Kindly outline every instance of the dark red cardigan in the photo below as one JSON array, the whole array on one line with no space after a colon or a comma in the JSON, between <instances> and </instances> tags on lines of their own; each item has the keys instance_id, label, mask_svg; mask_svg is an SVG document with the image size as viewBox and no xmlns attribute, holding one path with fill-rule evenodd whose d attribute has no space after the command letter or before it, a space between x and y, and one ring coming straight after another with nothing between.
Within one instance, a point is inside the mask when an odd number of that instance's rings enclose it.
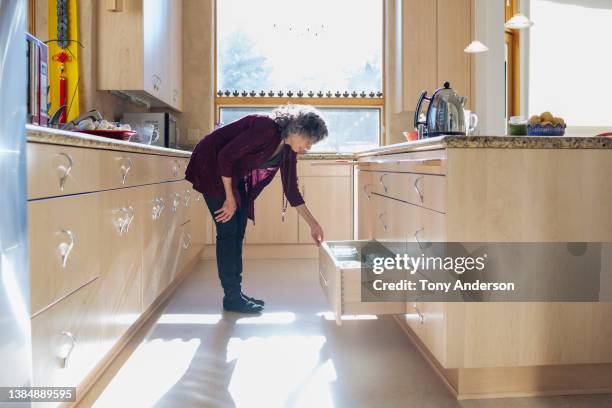
<instances>
[{"instance_id":1,"label":"dark red cardigan","mask_svg":"<svg viewBox=\"0 0 612 408\"><path fill-rule=\"evenodd\" d=\"M297 155L288 145L284 146L283 157L279 165L264 169L259 169L260 165L270 158L281 141L280 131L276 122L267 116L254 114L243 118L218 129L202 139L195 147L186 170L186 179L192 183L195 190L213 197L226 197L221 176L232 177L232 189L239 207L246 204L248 218L254 220L254 201L266 185L270 183L280 166L283 191L290 205L294 207L305 203L299 191L297 180ZM247 203L240 203L240 196L237 189L238 183L244 180L247 194Z\"/></svg>"}]
</instances>

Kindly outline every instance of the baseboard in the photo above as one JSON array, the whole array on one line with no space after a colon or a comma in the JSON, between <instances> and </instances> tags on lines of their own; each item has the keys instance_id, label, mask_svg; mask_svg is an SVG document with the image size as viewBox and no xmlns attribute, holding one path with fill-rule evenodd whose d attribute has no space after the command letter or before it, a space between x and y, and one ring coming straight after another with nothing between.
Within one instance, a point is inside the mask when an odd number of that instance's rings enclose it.
<instances>
[{"instance_id":1,"label":"baseboard","mask_svg":"<svg viewBox=\"0 0 612 408\"><path fill-rule=\"evenodd\" d=\"M545 396L612 393L612 363L592 364L580 364L544 366L497 367L485 368L466 368L448 369L443 367L422 342L401 316L392 316L418 350L452 394L457 400Z\"/></svg>"},{"instance_id":2,"label":"baseboard","mask_svg":"<svg viewBox=\"0 0 612 408\"><path fill-rule=\"evenodd\" d=\"M115 344L103 359L85 379L78 388L77 398L76 402L68 404L61 405L61 407L66 407L86 408L92 406L96 400L120 367L116 367L112 375L105 384L98 383L111 367L118 361L120 356L125 353L122 357L123 362L129 357L140 342L141 338L134 342L139 337L144 337L155 322L157 317L169 299L176 289L193 270L195 266L201 259L201 251L185 267L137 320ZM133 342L131 350L127 350L131 342Z\"/></svg>"},{"instance_id":3,"label":"baseboard","mask_svg":"<svg viewBox=\"0 0 612 408\"><path fill-rule=\"evenodd\" d=\"M314 259L318 257L318 247L313 244L248 244L243 246L243 259ZM215 251L215 245L206 245L203 250L201 255L202 259L209 260L216 258Z\"/></svg>"}]
</instances>

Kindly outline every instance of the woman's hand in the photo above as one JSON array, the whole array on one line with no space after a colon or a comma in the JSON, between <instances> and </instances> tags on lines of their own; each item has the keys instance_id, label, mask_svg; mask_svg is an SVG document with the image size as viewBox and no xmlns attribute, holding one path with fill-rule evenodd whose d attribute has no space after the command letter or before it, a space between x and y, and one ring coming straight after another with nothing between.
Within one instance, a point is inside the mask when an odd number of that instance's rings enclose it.
<instances>
[{"instance_id":1,"label":"woman's hand","mask_svg":"<svg viewBox=\"0 0 612 408\"><path fill-rule=\"evenodd\" d=\"M324 239L324 235L323 230L320 225L316 222L311 225L311 236L318 247L321 243Z\"/></svg>"},{"instance_id":2,"label":"woman's hand","mask_svg":"<svg viewBox=\"0 0 612 408\"><path fill-rule=\"evenodd\" d=\"M226 201L225 199L223 206L219 210L215 211L215 220L218 222L226 222L230 220L235 212L237 207L236 202L233 196L227 196Z\"/></svg>"}]
</instances>

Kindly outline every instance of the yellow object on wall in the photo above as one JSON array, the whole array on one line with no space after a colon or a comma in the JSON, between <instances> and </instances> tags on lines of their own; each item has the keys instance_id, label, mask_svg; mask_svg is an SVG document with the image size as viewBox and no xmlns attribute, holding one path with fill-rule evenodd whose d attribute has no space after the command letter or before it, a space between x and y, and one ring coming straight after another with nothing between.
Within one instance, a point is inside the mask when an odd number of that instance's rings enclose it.
<instances>
[{"instance_id":1,"label":"yellow object on wall","mask_svg":"<svg viewBox=\"0 0 612 408\"><path fill-rule=\"evenodd\" d=\"M68 7L68 37L69 41L66 51L71 57L70 61L65 62L65 69L64 74L66 78L66 96L67 110L66 121L70 121L79 115L79 101L78 82L79 78L78 43L78 23L77 0L66 0ZM48 113L51 115L60 107L59 100L60 96L59 89L61 69L61 63L52 58L61 53L62 49L57 41L52 41L57 39L58 35L57 30L58 25L57 18L57 0L48 0L48 36L49 40L48 44L49 66L50 100L51 106Z\"/></svg>"}]
</instances>

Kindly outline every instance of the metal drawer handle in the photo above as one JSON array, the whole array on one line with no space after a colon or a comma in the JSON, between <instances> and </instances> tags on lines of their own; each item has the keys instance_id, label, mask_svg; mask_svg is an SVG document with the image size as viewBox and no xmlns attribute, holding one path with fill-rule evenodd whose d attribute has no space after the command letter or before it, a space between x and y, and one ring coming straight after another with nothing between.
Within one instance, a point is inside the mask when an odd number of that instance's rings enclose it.
<instances>
[{"instance_id":1,"label":"metal drawer handle","mask_svg":"<svg viewBox=\"0 0 612 408\"><path fill-rule=\"evenodd\" d=\"M161 210L161 206L159 202L159 198L156 198L153 200L155 204L152 208L152 219L154 220L158 220L160 216Z\"/></svg>"},{"instance_id":2,"label":"metal drawer handle","mask_svg":"<svg viewBox=\"0 0 612 408\"><path fill-rule=\"evenodd\" d=\"M420 310L417 304L418 303L413 303L413 307L419 318L420 325L424 323L424 316Z\"/></svg>"},{"instance_id":3,"label":"metal drawer handle","mask_svg":"<svg viewBox=\"0 0 612 408\"><path fill-rule=\"evenodd\" d=\"M62 229L61 232L67 235L69 239L70 243L66 243L62 242L59 246L59 250L61 255L62 268L66 268L67 261L70 254L74 246L75 242L75 236L73 232L67 229Z\"/></svg>"},{"instance_id":4,"label":"metal drawer handle","mask_svg":"<svg viewBox=\"0 0 612 408\"><path fill-rule=\"evenodd\" d=\"M65 172L64 173L61 177L60 180L60 190L63 191L65 183L73 167L73 160L72 158L69 154L61 152L63 153L59 153L59 155L64 157L67 159L68 163L67 167L63 166L64 165L57 167Z\"/></svg>"},{"instance_id":5,"label":"metal drawer handle","mask_svg":"<svg viewBox=\"0 0 612 408\"><path fill-rule=\"evenodd\" d=\"M122 173L122 179L121 183L124 184L126 183L126 180L129 172L133 166L133 162L131 158L121 158L121 160L123 160L127 161L128 165L126 167L123 163L120 168Z\"/></svg>"},{"instance_id":6,"label":"metal drawer handle","mask_svg":"<svg viewBox=\"0 0 612 408\"><path fill-rule=\"evenodd\" d=\"M133 220L135 216L135 211L133 207L131 206L124 208L124 209L127 215L126 220L127 220L126 225L126 233L129 232L129 229Z\"/></svg>"},{"instance_id":7,"label":"metal drawer handle","mask_svg":"<svg viewBox=\"0 0 612 408\"><path fill-rule=\"evenodd\" d=\"M319 274L321 278L322 279L325 286L326 287L330 286L328 284L327 278L326 280L325 277L323 275L321 270L319 270Z\"/></svg>"},{"instance_id":8,"label":"metal drawer handle","mask_svg":"<svg viewBox=\"0 0 612 408\"><path fill-rule=\"evenodd\" d=\"M189 249L192 243L192 238L190 234L188 233L187 232L185 236L186 240L184 239L182 246L184 250L185 250Z\"/></svg>"},{"instance_id":9,"label":"metal drawer handle","mask_svg":"<svg viewBox=\"0 0 612 408\"><path fill-rule=\"evenodd\" d=\"M185 194L184 198L185 202L185 207L188 207L190 203L191 195L191 191L189 190L185 190Z\"/></svg>"},{"instance_id":10,"label":"metal drawer handle","mask_svg":"<svg viewBox=\"0 0 612 408\"><path fill-rule=\"evenodd\" d=\"M379 180L381 185L382 185L385 193L388 193L388 188L384 183L383 178L389 174L386 173L382 175L381 175Z\"/></svg>"},{"instance_id":11,"label":"metal drawer handle","mask_svg":"<svg viewBox=\"0 0 612 408\"><path fill-rule=\"evenodd\" d=\"M371 184L367 184L363 186L363 191L367 197L368 200L371 200L371 189L372 185ZM370 187L370 191L368 191L368 187Z\"/></svg>"},{"instance_id":12,"label":"metal drawer handle","mask_svg":"<svg viewBox=\"0 0 612 408\"><path fill-rule=\"evenodd\" d=\"M424 178L421 176L417 178L416 178L414 183L414 187L419 196L420 202L422 205L424 201L423 194L419 188L418 185L418 181Z\"/></svg>"},{"instance_id":13,"label":"metal drawer handle","mask_svg":"<svg viewBox=\"0 0 612 408\"><path fill-rule=\"evenodd\" d=\"M175 193L175 195L172 204L172 212L175 213L176 213L178 208L180 204L180 197L179 193Z\"/></svg>"},{"instance_id":14,"label":"metal drawer handle","mask_svg":"<svg viewBox=\"0 0 612 408\"><path fill-rule=\"evenodd\" d=\"M424 248L420 241L419 242L418 236L419 232L423 231L424 229L425 228L420 228L416 230L414 234L414 237L420 248L422 249Z\"/></svg>"},{"instance_id":15,"label":"metal drawer handle","mask_svg":"<svg viewBox=\"0 0 612 408\"><path fill-rule=\"evenodd\" d=\"M75 337L72 333L67 331L64 331L60 334L67 337L70 341L70 345L68 349L66 350L61 350L60 354L61 362L61 368L66 368L68 363L68 361L75 347L76 347L77 341Z\"/></svg>"},{"instance_id":16,"label":"metal drawer handle","mask_svg":"<svg viewBox=\"0 0 612 408\"><path fill-rule=\"evenodd\" d=\"M384 222L383 218L386 214L386 212L381 212L383 213L380 213L378 218L383 225L383 229L386 233L388 231L388 227L386 223Z\"/></svg>"},{"instance_id":17,"label":"metal drawer handle","mask_svg":"<svg viewBox=\"0 0 612 408\"><path fill-rule=\"evenodd\" d=\"M178 176L179 168L180 170L180 165L179 161L175 159L175 160L172 161L176 164L172 167L172 173L173 177L177 177Z\"/></svg>"}]
</instances>

